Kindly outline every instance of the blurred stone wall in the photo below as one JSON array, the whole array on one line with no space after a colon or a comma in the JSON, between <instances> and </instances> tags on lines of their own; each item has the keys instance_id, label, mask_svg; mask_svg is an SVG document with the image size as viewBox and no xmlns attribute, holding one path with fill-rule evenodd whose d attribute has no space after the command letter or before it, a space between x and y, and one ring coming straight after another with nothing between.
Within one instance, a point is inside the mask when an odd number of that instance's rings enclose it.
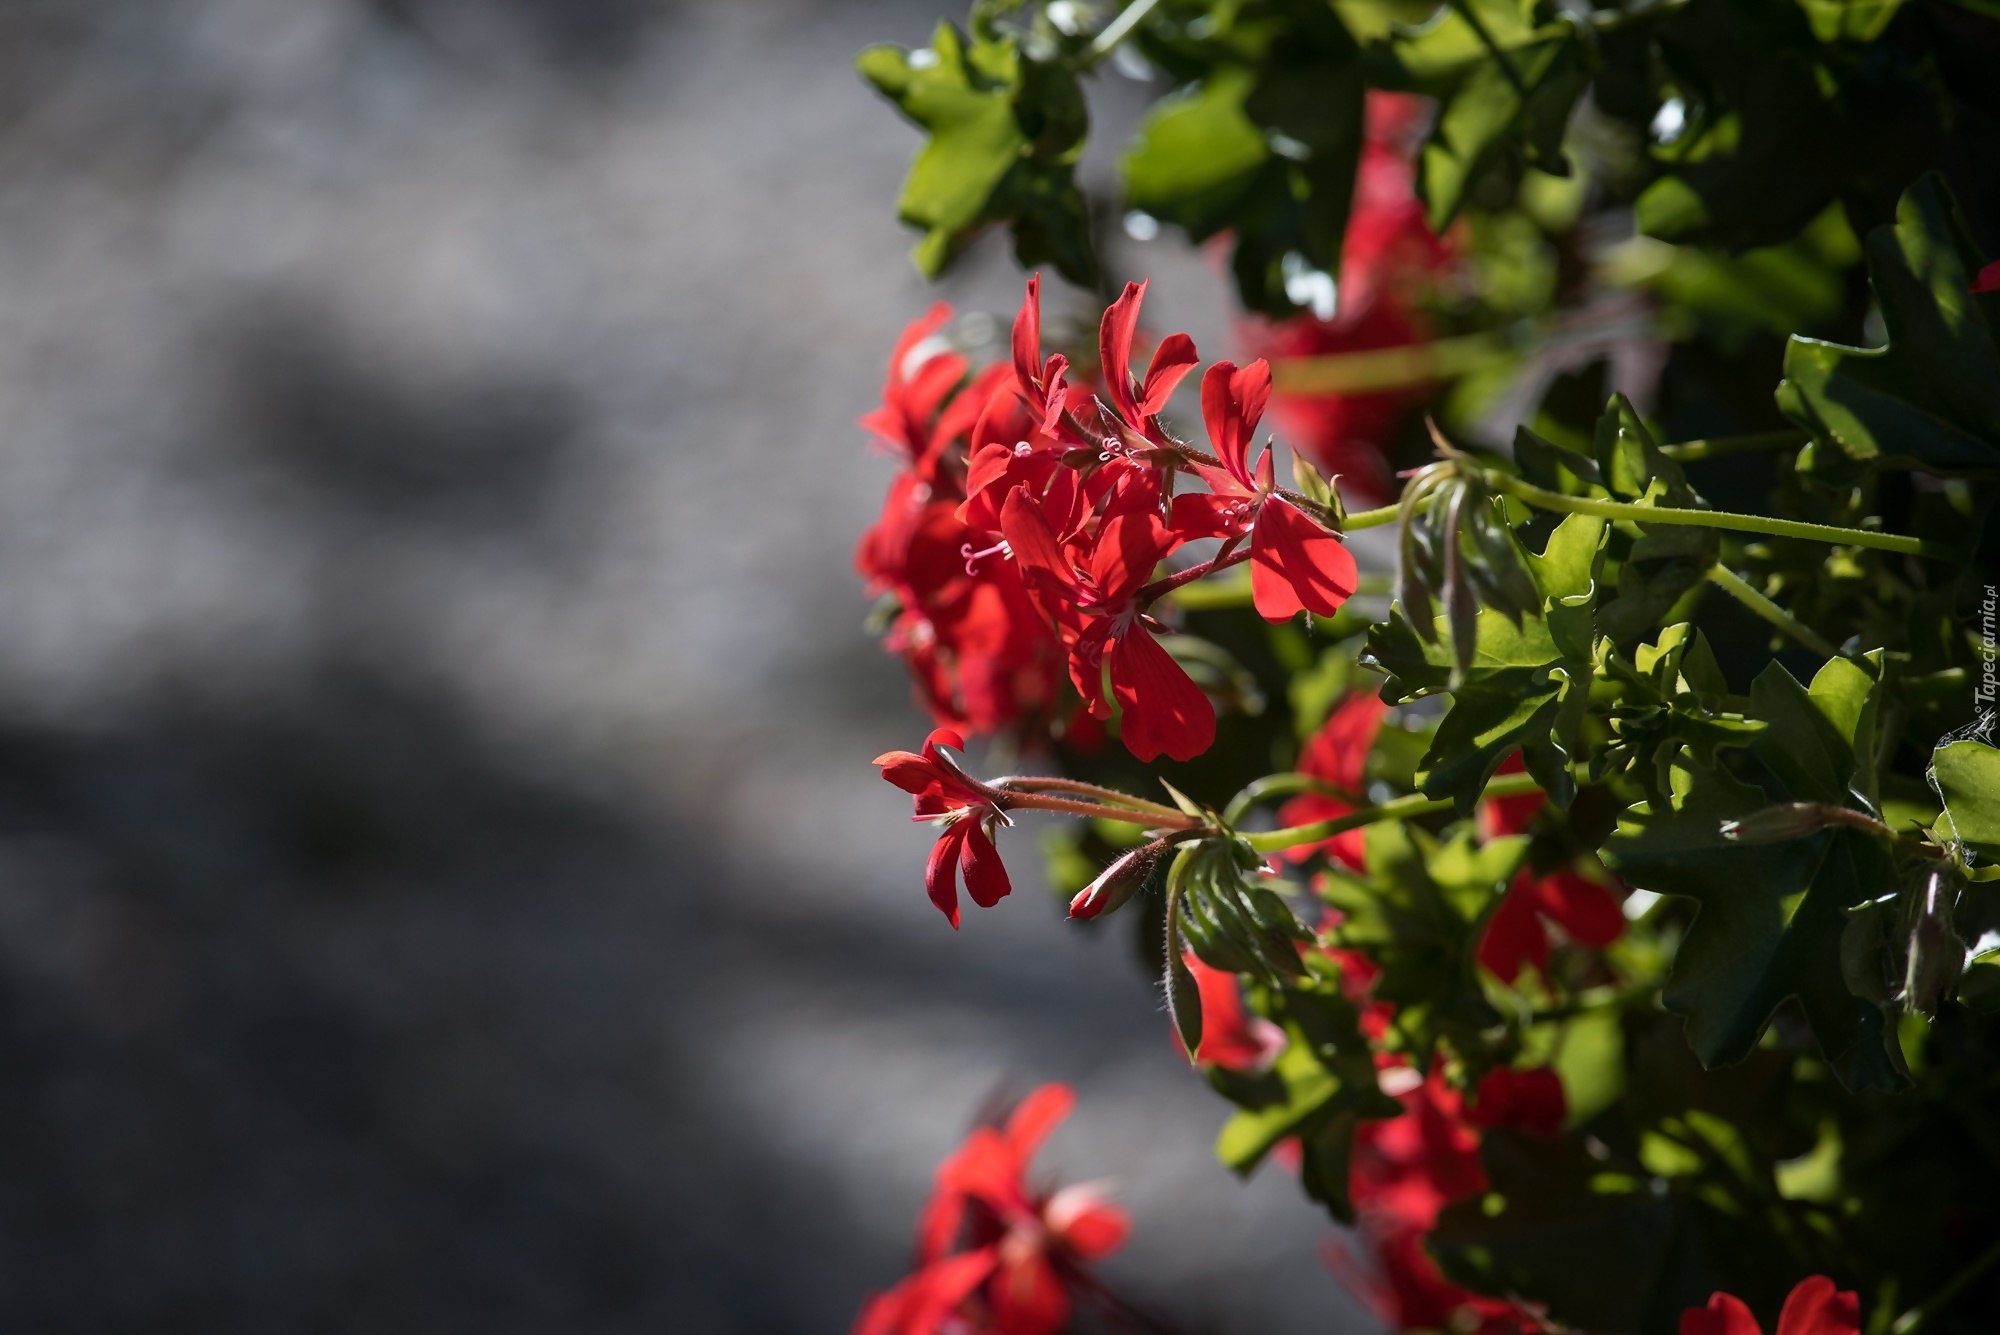
<instances>
[{"instance_id":1,"label":"blurred stone wall","mask_svg":"<svg viewBox=\"0 0 2000 1335\"><path fill-rule=\"evenodd\" d=\"M1225 1108L1182 1066L1122 931L1077 931L1036 887L1031 836L1007 845L1022 891L953 935L920 893L926 837L866 760L922 736L898 668L866 639L848 553L889 475L855 430L896 330L935 297L909 271L891 200L915 136L851 74L850 55L871 39L922 40L940 3L649 3L639 0L12 0L0 5L0 1327L10 1331L839 1332L863 1293L898 1276L931 1169L985 1099L1055 1077L1080 1085L1081 1110L1044 1155L1051 1172L1118 1179L1137 1232L1110 1275L1191 1332L1366 1329L1315 1253L1330 1229L1279 1169L1239 1185L1208 1154ZM1195 259L1163 242L1127 259L1161 274L1155 311L1225 352L1220 287ZM1019 278L991 246L942 295L1006 314Z\"/></svg>"}]
</instances>

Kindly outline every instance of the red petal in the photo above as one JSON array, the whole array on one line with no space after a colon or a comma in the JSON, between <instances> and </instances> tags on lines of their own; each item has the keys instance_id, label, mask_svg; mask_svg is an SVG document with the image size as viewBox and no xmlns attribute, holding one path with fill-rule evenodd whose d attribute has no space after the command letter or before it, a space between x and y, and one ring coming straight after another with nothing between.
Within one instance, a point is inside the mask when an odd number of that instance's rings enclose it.
<instances>
[{"instance_id":1,"label":"red petal","mask_svg":"<svg viewBox=\"0 0 2000 1335\"><path fill-rule=\"evenodd\" d=\"M1100 329L1100 372L1113 405L1129 425L1138 425L1143 418L1133 393L1129 366L1132 343L1146 284L1128 282L1120 296L1104 313Z\"/></svg>"},{"instance_id":2,"label":"red petal","mask_svg":"<svg viewBox=\"0 0 2000 1335\"><path fill-rule=\"evenodd\" d=\"M1232 477L1243 487L1250 490L1254 485L1248 462L1248 450L1270 394L1271 383L1268 363L1261 359L1241 369L1226 361L1213 364L1203 378L1202 401L1204 418L1213 446Z\"/></svg>"},{"instance_id":3,"label":"red petal","mask_svg":"<svg viewBox=\"0 0 2000 1335\"><path fill-rule=\"evenodd\" d=\"M1123 710L1122 738L1129 751L1141 761L1151 761L1162 753L1184 762L1207 750L1215 738L1215 715L1207 697L1173 658L1143 629L1135 626L1112 644L1109 667L1113 693Z\"/></svg>"},{"instance_id":4,"label":"red petal","mask_svg":"<svg viewBox=\"0 0 2000 1335\"><path fill-rule=\"evenodd\" d=\"M1045 1221L1069 1251L1086 1260L1099 1259L1116 1251L1129 1236L1130 1224L1125 1212L1100 1200L1095 1188L1086 1183L1058 1190L1051 1198L1044 1212Z\"/></svg>"},{"instance_id":5,"label":"red petal","mask_svg":"<svg viewBox=\"0 0 2000 1335\"><path fill-rule=\"evenodd\" d=\"M1003 1259L987 1291L993 1308L994 1330L1009 1335L1057 1335L1068 1323L1070 1303L1060 1278L1040 1248L1011 1256L1002 1248Z\"/></svg>"},{"instance_id":6,"label":"red petal","mask_svg":"<svg viewBox=\"0 0 2000 1335\"><path fill-rule=\"evenodd\" d=\"M1266 499L1259 512L1252 538L1252 586L1256 609L1269 621L1284 621L1303 608L1318 616L1331 617L1359 585L1355 560L1341 540L1297 508L1274 496Z\"/></svg>"},{"instance_id":7,"label":"red petal","mask_svg":"<svg viewBox=\"0 0 2000 1335\"><path fill-rule=\"evenodd\" d=\"M935 764L924 757L904 751L893 751L877 757L872 763L881 768L883 778L899 788L912 794L919 794L943 779Z\"/></svg>"},{"instance_id":8,"label":"red petal","mask_svg":"<svg viewBox=\"0 0 2000 1335\"><path fill-rule=\"evenodd\" d=\"M1800 1282L1787 1298L1778 1321L1776 1335L1861 1335L1859 1295L1852 1291L1837 1291L1833 1280L1823 1275L1814 1275Z\"/></svg>"},{"instance_id":9,"label":"red petal","mask_svg":"<svg viewBox=\"0 0 2000 1335\"><path fill-rule=\"evenodd\" d=\"M931 902L943 912L955 930L959 927L960 915L956 886L959 858L967 822L961 821L946 829L937 840L929 857L926 872L926 890Z\"/></svg>"},{"instance_id":10,"label":"red petal","mask_svg":"<svg viewBox=\"0 0 2000 1335\"><path fill-rule=\"evenodd\" d=\"M1532 964L1538 971L1545 971L1549 956L1549 944L1546 932L1536 911L1536 897L1528 873L1523 873L1507 891L1486 927L1477 951L1477 961L1504 982L1513 983L1524 966Z\"/></svg>"},{"instance_id":11,"label":"red petal","mask_svg":"<svg viewBox=\"0 0 2000 1335\"><path fill-rule=\"evenodd\" d=\"M1162 341L1151 359L1140 396L1139 412L1147 418L1157 413L1164 407L1179 383L1198 361L1195 344L1186 333L1173 333Z\"/></svg>"},{"instance_id":12,"label":"red petal","mask_svg":"<svg viewBox=\"0 0 2000 1335\"><path fill-rule=\"evenodd\" d=\"M1024 300L1013 326L1012 335L1012 357L1021 395L1034 398L1041 368L1039 346L1040 334L1039 277L1037 273L1028 276Z\"/></svg>"},{"instance_id":13,"label":"red petal","mask_svg":"<svg viewBox=\"0 0 2000 1335\"><path fill-rule=\"evenodd\" d=\"M1566 868L1540 879L1534 888L1538 908L1579 944L1593 948L1603 948L1618 939L1626 928L1626 921L1618 898L1606 887Z\"/></svg>"},{"instance_id":14,"label":"red petal","mask_svg":"<svg viewBox=\"0 0 2000 1335\"><path fill-rule=\"evenodd\" d=\"M964 834L961 865L967 890L976 905L990 909L1011 892L1009 878L995 846L976 817L969 817L959 823L967 828Z\"/></svg>"},{"instance_id":15,"label":"red petal","mask_svg":"<svg viewBox=\"0 0 2000 1335\"><path fill-rule=\"evenodd\" d=\"M1006 1133L1022 1167L1031 1159L1049 1134L1074 1109L1075 1097L1073 1089L1065 1084L1053 1082L1036 1088L1016 1106L1007 1121Z\"/></svg>"},{"instance_id":16,"label":"red petal","mask_svg":"<svg viewBox=\"0 0 2000 1335\"><path fill-rule=\"evenodd\" d=\"M1373 692L1358 691L1346 697L1329 715L1320 729L1304 747L1299 762L1299 771L1330 782L1359 796L1363 785L1365 764L1388 708Z\"/></svg>"},{"instance_id":17,"label":"red petal","mask_svg":"<svg viewBox=\"0 0 2000 1335\"><path fill-rule=\"evenodd\" d=\"M1479 1126L1522 1130L1544 1138L1559 1135L1567 1115L1566 1098L1560 1078L1551 1067L1517 1070L1502 1067L1489 1072L1478 1084L1472 1106L1467 1111L1467 1120Z\"/></svg>"},{"instance_id":18,"label":"red petal","mask_svg":"<svg viewBox=\"0 0 2000 1335\"><path fill-rule=\"evenodd\" d=\"M1489 839L1505 835L1525 833L1546 803L1545 795L1537 790L1520 796L1483 799L1479 809L1481 835ZM1500 775L1525 773L1525 764L1518 750L1510 753L1495 772Z\"/></svg>"},{"instance_id":19,"label":"red petal","mask_svg":"<svg viewBox=\"0 0 2000 1335\"><path fill-rule=\"evenodd\" d=\"M1241 522L1227 510L1234 503L1229 498L1208 493L1183 493L1173 499L1170 525L1175 537L1189 542L1202 538L1227 536L1237 531Z\"/></svg>"},{"instance_id":20,"label":"red petal","mask_svg":"<svg viewBox=\"0 0 2000 1335\"><path fill-rule=\"evenodd\" d=\"M1974 294L2000 292L2000 261L1996 261L1981 268L1968 290Z\"/></svg>"},{"instance_id":21,"label":"red petal","mask_svg":"<svg viewBox=\"0 0 2000 1335\"><path fill-rule=\"evenodd\" d=\"M1060 602L1075 602L1082 597L1075 575L1042 514L1041 508L1025 488L1017 488L1007 496L1001 511L1001 530L1008 542L1029 590Z\"/></svg>"},{"instance_id":22,"label":"red petal","mask_svg":"<svg viewBox=\"0 0 2000 1335\"><path fill-rule=\"evenodd\" d=\"M1091 576L1104 601L1114 604L1129 597L1149 581L1156 566L1174 545L1174 538L1155 510L1119 513L1101 524L1091 556Z\"/></svg>"},{"instance_id":23,"label":"red petal","mask_svg":"<svg viewBox=\"0 0 2000 1335\"><path fill-rule=\"evenodd\" d=\"M1704 1308L1690 1308L1682 1313L1678 1335L1762 1335L1760 1327L1746 1305L1732 1295L1718 1292L1713 1294Z\"/></svg>"}]
</instances>

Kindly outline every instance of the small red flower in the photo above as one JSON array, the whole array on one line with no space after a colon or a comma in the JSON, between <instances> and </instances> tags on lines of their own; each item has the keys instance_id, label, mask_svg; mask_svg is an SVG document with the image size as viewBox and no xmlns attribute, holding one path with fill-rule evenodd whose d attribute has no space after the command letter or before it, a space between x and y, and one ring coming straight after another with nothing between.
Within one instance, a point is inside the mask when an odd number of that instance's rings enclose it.
<instances>
[{"instance_id":1,"label":"small red flower","mask_svg":"<svg viewBox=\"0 0 2000 1335\"><path fill-rule=\"evenodd\" d=\"M1174 509L1175 526L1186 536L1250 537L1253 598L1258 612L1270 621L1285 621L1302 610L1330 618L1357 588L1357 565L1340 538L1276 491L1273 450L1267 448L1252 469L1248 453L1271 390L1270 366L1261 359L1241 369L1226 361L1211 366L1202 381L1203 416L1222 469L1202 469L1212 494L1177 497Z\"/></svg>"},{"instance_id":2,"label":"small red flower","mask_svg":"<svg viewBox=\"0 0 2000 1335\"><path fill-rule=\"evenodd\" d=\"M1568 1112L1562 1081L1553 1069L1545 1067L1522 1070L1502 1067L1488 1072L1475 1088L1473 1101L1466 1111L1467 1120L1481 1127L1519 1130L1547 1139L1560 1134Z\"/></svg>"},{"instance_id":3,"label":"small red flower","mask_svg":"<svg viewBox=\"0 0 2000 1335\"><path fill-rule=\"evenodd\" d=\"M1486 926L1477 950L1478 962L1503 981L1512 983L1526 966L1546 974L1552 947L1546 924L1553 924L1579 945L1598 950L1619 939L1627 926L1618 892L1578 870L1586 867L1610 878L1593 854L1540 877L1527 868L1519 872ZM1488 838L1526 832L1546 801L1539 793L1482 802L1480 817L1481 830ZM1502 764L1500 773L1525 772L1518 753Z\"/></svg>"},{"instance_id":4,"label":"small red flower","mask_svg":"<svg viewBox=\"0 0 2000 1335\"><path fill-rule=\"evenodd\" d=\"M1072 681L1100 718L1109 712L1102 699L1099 664L1107 661L1112 694L1123 711L1122 736L1127 747L1139 760L1150 761L1164 753L1177 760L1189 760L1211 746L1216 728L1213 707L1181 666L1154 640L1138 595L1159 562L1181 542L1165 524L1144 486L1135 486L1127 507L1108 511L1088 548L1088 569L1081 570L1050 527L1041 505L1024 487L1009 495L1002 513L1002 527L1030 593L1069 648Z\"/></svg>"},{"instance_id":5,"label":"small red flower","mask_svg":"<svg viewBox=\"0 0 2000 1335\"><path fill-rule=\"evenodd\" d=\"M1861 1335L1859 1299L1854 1291L1838 1291L1833 1280L1820 1274L1801 1281L1789 1294L1778 1319L1775 1335ZM1720 1292L1713 1294L1705 1307L1687 1309L1680 1318L1679 1335L1763 1335L1759 1324L1745 1303L1731 1295Z\"/></svg>"},{"instance_id":6,"label":"small red flower","mask_svg":"<svg viewBox=\"0 0 2000 1335\"><path fill-rule=\"evenodd\" d=\"M1117 300L1105 311L1100 327L1100 357L1102 373L1111 402L1127 425L1149 436L1158 434L1157 426L1148 427L1150 420L1165 406L1176 387L1197 362L1196 347L1185 333L1170 334L1155 350L1143 382L1135 380L1128 368L1141 305L1147 284L1128 282Z\"/></svg>"},{"instance_id":7,"label":"small red flower","mask_svg":"<svg viewBox=\"0 0 2000 1335\"><path fill-rule=\"evenodd\" d=\"M959 925L958 880L961 870L967 891L979 907L991 908L1011 892L1011 883L990 835L995 824L1012 824L987 791L977 786L941 757L938 747L963 748L962 737L949 729L936 729L926 739L921 755L895 750L875 758L885 780L913 795L914 820L938 823L944 828L931 854L926 873L926 890L931 901L945 914L955 930Z\"/></svg>"},{"instance_id":8,"label":"small red flower","mask_svg":"<svg viewBox=\"0 0 2000 1335\"><path fill-rule=\"evenodd\" d=\"M869 1299L853 1328L853 1335L1052 1335L1068 1325L1073 1292L1091 1285L1081 1263L1102 1258L1121 1247L1130 1229L1125 1213L1103 1201L1099 1188L1086 1183L1040 1194L1024 1183L1029 1163L1049 1133L1073 1108L1074 1094L1066 1085L1048 1084L1029 1094L1001 1127L978 1127L938 1168L935 1191L919 1223L918 1270L888 1292Z\"/></svg>"},{"instance_id":9,"label":"small red flower","mask_svg":"<svg viewBox=\"0 0 2000 1335\"><path fill-rule=\"evenodd\" d=\"M1996 261L1981 268L1969 288L1969 292L1977 294L2000 292L2000 261Z\"/></svg>"}]
</instances>

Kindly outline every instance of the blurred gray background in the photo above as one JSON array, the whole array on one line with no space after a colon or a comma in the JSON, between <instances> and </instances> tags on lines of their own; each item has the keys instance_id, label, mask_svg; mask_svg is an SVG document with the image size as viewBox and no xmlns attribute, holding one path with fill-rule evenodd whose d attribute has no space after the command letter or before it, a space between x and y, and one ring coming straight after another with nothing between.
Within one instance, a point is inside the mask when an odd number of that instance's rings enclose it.
<instances>
[{"instance_id":1,"label":"blurred gray background","mask_svg":"<svg viewBox=\"0 0 2000 1335\"><path fill-rule=\"evenodd\" d=\"M1367 1329L1315 1252L1330 1228L1280 1169L1240 1185L1208 1152L1226 1108L1180 1062L1123 933L1073 930L1038 886L1032 832L1005 845L1022 890L953 935L920 891L928 836L866 762L922 736L899 666L868 641L848 556L891 471L856 430L897 329L935 297L910 271L892 197L917 137L851 73L852 53L874 39L920 43L949 0L661 4L642 0L7 0L0 4L0 1327L9 1331L832 1332L901 1271L932 1168L985 1099L1056 1077L1079 1084L1081 1110L1043 1155L1046 1172L1116 1179L1137 1227L1111 1278L1190 1331L1288 1332ZM1152 316L1227 353L1221 286L1197 258L1163 240L1123 258L1157 277ZM991 245L941 295L1007 316L1020 278ZM1137 105L1130 85L1100 108L1114 123Z\"/></svg>"}]
</instances>

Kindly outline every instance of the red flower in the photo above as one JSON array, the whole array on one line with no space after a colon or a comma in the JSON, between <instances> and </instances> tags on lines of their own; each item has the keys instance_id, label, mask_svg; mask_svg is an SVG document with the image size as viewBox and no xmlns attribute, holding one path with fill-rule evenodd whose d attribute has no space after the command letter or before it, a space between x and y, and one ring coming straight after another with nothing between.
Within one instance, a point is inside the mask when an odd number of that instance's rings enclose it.
<instances>
[{"instance_id":1,"label":"red flower","mask_svg":"<svg viewBox=\"0 0 2000 1335\"><path fill-rule=\"evenodd\" d=\"M1053 1335L1068 1324L1072 1290L1090 1287L1081 1263L1106 1256L1121 1247L1129 1230L1128 1218L1086 1183L1039 1195L1025 1186L1025 1172L1040 1144L1073 1107L1074 1095L1067 1086L1052 1083L1036 1090L1016 1108L1003 1127L978 1127L938 1169L936 1190L919 1223L918 1270L888 1292L867 1301L852 1335L974 1335Z\"/></svg>"},{"instance_id":2,"label":"red flower","mask_svg":"<svg viewBox=\"0 0 2000 1335\"><path fill-rule=\"evenodd\" d=\"M1358 692L1343 699L1303 748L1297 770L1360 799L1365 785L1364 768L1387 708L1372 692ZM1278 809L1279 824L1289 826L1313 823L1349 815L1356 809L1354 804L1324 792L1309 792L1289 800ZM1284 855L1297 863L1322 852L1359 871L1364 865L1365 835L1357 828L1328 840L1287 850Z\"/></svg>"},{"instance_id":3,"label":"red flower","mask_svg":"<svg viewBox=\"0 0 2000 1335\"><path fill-rule=\"evenodd\" d=\"M1503 981L1513 983L1524 967L1531 965L1545 975L1552 947L1546 924L1552 923L1580 945L1599 950L1620 938L1626 926L1620 896L1606 885L1581 874L1577 868L1587 866L1609 877L1593 854L1541 877L1524 868L1516 877L1487 924L1477 950L1478 962ZM1546 800L1539 793L1482 802L1480 824L1488 838L1526 832ZM1518 753L1502 764L1500 773L1525 772Z\"/></svg>"},{"instance_id":4,"label":"red flower","mask_svg":"<svg viewBox=\"0 0 2000 1335\"><path fill-rule=\"evenodd\" d=\"M1776 1335L1861 1335L1859 1295L1852 1291L1838 1291L1833 1280L1820 1274L1801 1281L1789 1294L1778 1319ZM1705 1307L1687 1309L1680 1318L1679 1335L1763 1335L1759 1324L1745 1303L1731 1295L1720 1292L1713 1294Z\"/></svg>"},{"instance_id":5,"label":"red flower","mask_svg":"<svg viewBox=\"0 0 2000 1335\"><path fill-rule=\"evenodd\" d=\"M881 406L860 418L860 425L891 447L901 451L909 464L923 476L935 464L937 449L945 440L933 431L934 420L943 402L957 389L968 368L964 358L932 341L951 315L950 305L939 301L923 317L907 326L891 352Z\"/></svg>"},{"instance_id":6,"label":"red flower","mask_svg":"<svg viewBox=\"0 0 2000 1335\"><path fill-rule=\"evenodd\" d=\"M1977 294L2000 292L2000 261L1996 261L1981 268L1969 288L1969 292Z\"/></svg>"},{"instance_id":7,"label":"red flower","mask_svg":"<svg viewBox=\"0 0 2000 1335\"><path fill-rule=\"evenodd\" d=\"M1344 1249L1329 1248L1328 1262L1385 1323L1398 1330L1464 1330L1486 1335L1520 1335L1552 1329L1539 1313L1514 1300L1484 1297L1450 1283L1422 1244L1445 1204L1486 1190L1488 1183L1478 1156L1480 1127L1509 1127L1547 1135L1559 1131L1565 1112L1560 1080L1549 1069L1491 1071L1479 1084L1472 1107L1436 1073L1419 1081L1408 1067L1394 1070L1412 1080L1399 1095L1406 1113L1386 1121L1362 1123L1356 1133L1349 1185L1360 1219L1360 1232L1374 1265L1366 1271Z\"/></svg>"},{"instance_id":8,"label":"red flower","mask_svg":"<svg viewBox=\"0 0 2000 1335\"><path fill-rule=\"evenodd\" d=\"M1285 1032L1267 1018L1251 1014L1245 1007L1236 974L1207 965L1191 952L1183 957L1197 984L1201 1005L1202 1036L1193 1059L1196 1063L1234 1071L1258 1073L1268 1070L1287 1044ZM1186 1054L1176 1031L1175 1041Z\"/></svg>"},{"instance_id":9,"label":"red flower","mask_svg":"<svg viewBox=\"0 0 2000 1335\"><path fill-rule=\"evenodd\" d=\"M1269 364L1261 360L1241 369L1226 361L1211 366L1202 382L1203 415L1223 470L1203 469L1212 494L1180 496L1174 506L1175 524L1187 536L1250 536L1253 596L1258 612L1270 621L1285 621L1302 610L1329 617L1354 593L1358 579L1357 565L1340 538L1275 491L1273 450L1267 448L1252 470L1247 454L1271 391Z\"/></svg>"},{"instance_id":10,"label":"red flower","mask_svg":"<svg viewBox=\"0 0 2000 1335\"><path fill-rule=\"evenodd\" d=\"M1566 1098L1560 1078L1553 1069L1545 1067L1522 1070L1502 1067L1488 1072L1477 1085L1471 1106L1466 1111L1467 1120L1480 1127L1514 1129L1549 1139L1561 1133L1567 1114Z\"/></svg>"},{"instance_id":11,"label":"red flower","mask_svg":"<svg viewBox=\"0 0 2000 1335\"><path fill-rule=\"evenodd\" d=\"M926 739L921 755L895 750L874 759L886 780L913 795L914 820L938 822L944 829L932 851L926 871L927 895L957 929L959 922L957 883L961 869L968 894L978 906L991 908L1012 891L1009 879L990 835L994 824L1012 824L986 791L977 786L940 755L939 746L962 748L962 737L948 729L936 729Z\"/></svg>"},{"instance_id":12,"label":"red flower","mask_svg":"<svg viewBox=\"0 0 2000 1335\"><path fill-rule=\"evenodd\" d=\"M1100 718L1107 713L1099 684L1099 665L1107 656L1112 694L1123 711L1122 738L1134 757L1147 762L1163 754L1185 761L1206 750L1214 740L1215 712L1203 692L1152 636L1139 595L1156 565L1181 542L1160 518L1153 493L1135 485L1126 507L1107 512L1088 549L1088 570L1079 570L1048 524L1040 504L1022 487L1010 494L1002 511L1002 527L1028 589L1069 648L1072 681Z\"/></svg>"}]
</instances>

